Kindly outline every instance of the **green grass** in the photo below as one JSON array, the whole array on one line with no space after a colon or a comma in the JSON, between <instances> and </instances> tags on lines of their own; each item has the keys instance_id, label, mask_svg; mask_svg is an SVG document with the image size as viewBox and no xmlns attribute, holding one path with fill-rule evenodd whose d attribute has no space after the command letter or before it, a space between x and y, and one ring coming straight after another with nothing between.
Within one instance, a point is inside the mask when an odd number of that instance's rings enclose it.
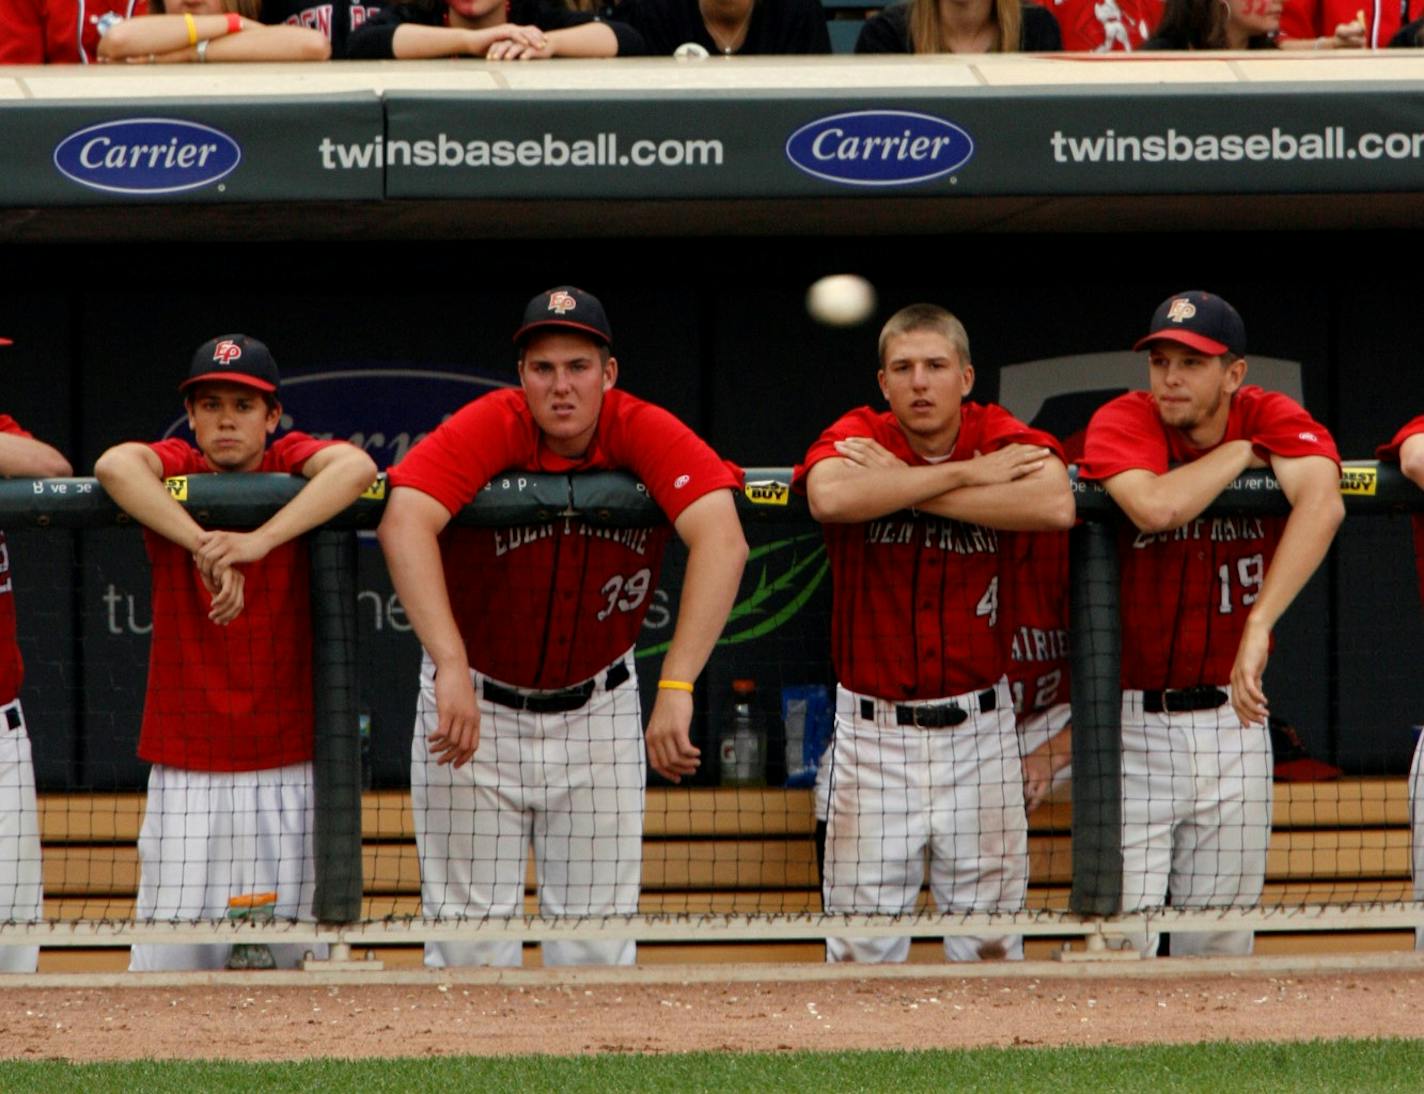
<instances>
[{"instance_id":1,"label":"green grass","mask_svg":"<svg viewBox=\"0 0 1424 1094\"><path fill-rule=\"evenodd\" d=\"M1424 1041L1391 1039L1274 1044L1218 1044L1129 1048L991 1049L961 1051L749 1054L609 1055L586 1057L445 1057L420 1060L311 1061L269 1064L152 1061L81 1065L58 1062L0 1062L0 1090L7 1092L91 1091L130 1094L163 1091L347 1091L371 1094L392 1091L556 1091L560 1094L615 1091L806 1091L815 1094L844 1091L988 1091L994 1094L1148 1091L1154 1094L1176 1091L1277 1091L1301 1094L1317 1091L1418 1091L1424 1088Z\"/></svg>"}]
</instances>

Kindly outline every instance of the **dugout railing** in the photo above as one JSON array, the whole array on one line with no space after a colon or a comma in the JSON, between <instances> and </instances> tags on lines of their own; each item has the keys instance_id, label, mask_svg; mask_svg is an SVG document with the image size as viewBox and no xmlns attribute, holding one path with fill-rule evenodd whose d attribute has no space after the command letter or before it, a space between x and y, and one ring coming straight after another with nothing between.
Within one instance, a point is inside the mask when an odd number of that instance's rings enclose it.
<instances>
[{"instance_id":1,"label":"dugout railing","mask_svg":"<svg viewBox=\"0 0 1424 1094\"><path fill-rule=\"evenodd\" d=\"M1259 907L1196 911L1164 909L1120 916L1119 655L1116 525L1121 515L1099 486L1074 482L1081 523L1072 534L1073 781L1071 890L1031 901L1030 910L1009 915L825 916L808 901L753 912L671 904L669 910L603 919L556 920L527 914L506 919L434 920L400 912L398 903L373 916L369 899L371 856L363 853L362 754L357 695L357 535L376 526L385 502L381 480L355 505L312 537L312 588L315 650L317 923L145 922L109 912L52 919L40 924L0 923L0 942L36 941L47 947L121 946L140 941L230 941L242 931L299 943L329 941L338 960L354 945L390 945L449 939L545 941L634 938L644 942L816 940L838 935L927 937L1000 931L1039 937L1085 939L1089 952L1106 952L1141 930L1181 932L1249 928L1259 931L1394 930L1424 926L1424 904L1377 895L1407 896L1408 835L1400 835L1399 777L1384 798L1345 803L1331 812L1341 826L1359 834L1354 864L1350 837L1335 840L1332 863L1319 876L1363 878L1388 884L1330 886L1295 862L1288 876L1301 884L1281 887ZM499 476L456 520L484 526L533 525L576 514L595 526L641 527L662 519L641 485L616 473L564 476L522 474ZM55 531L95 529L130 523L92 479L0 481L0 528ZM182 501L205 526L253 527L295 494L301 483L284 475L190 476ZM1390 466L1349 463L1342 488L1350 521L1419 510L1424 495ZM739 509L745 523L811 524L803 501L789 493L787 469L751 469ZM1285 514L1286 502L1268 473L1252 472L1233 483L1206 514ZM727 801L727 791L689 789L693 801ZM726 817L709 828L736 831L749 821ZM50 787L49 797L80 795ZM1380 837L1390 846L1365 846Z\"/></svg>"}]
</instances>

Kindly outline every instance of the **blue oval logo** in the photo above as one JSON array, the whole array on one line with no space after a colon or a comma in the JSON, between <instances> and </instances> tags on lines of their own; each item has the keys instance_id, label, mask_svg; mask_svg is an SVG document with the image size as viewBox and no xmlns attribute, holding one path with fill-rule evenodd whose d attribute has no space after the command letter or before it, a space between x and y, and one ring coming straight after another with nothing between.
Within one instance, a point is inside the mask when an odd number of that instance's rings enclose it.
<instances>
[{"instance_id":1,"label":"blue oval logo","mask_svg":"<svg viewBox=\"0 0 1424 1094\"><path fill-rule=\"evenodd\" d=\"M56 168L69 179L91 189L113 193L143 195L167 194L194 189L216 182L232 172L242 160L241 148L233 138L209 126L182 120L158 118L136 118L97 124L69 135L55 148L53 159Z\"/></svg>"},{"instance_id":2,"label":"blue oval logo","mask_svg":"<svg viewBox=\"0 0 1424 1094\"><path fill-rule=\"evenodd\" d=\"M973 155L974 143L967 131L939 117L907 111L854 111L818 119L796 130L786 142L786 156L800 171L832 182L856 186L898 186L914 184L945 176L961 168Z\"/></svg>"}]
</instances>

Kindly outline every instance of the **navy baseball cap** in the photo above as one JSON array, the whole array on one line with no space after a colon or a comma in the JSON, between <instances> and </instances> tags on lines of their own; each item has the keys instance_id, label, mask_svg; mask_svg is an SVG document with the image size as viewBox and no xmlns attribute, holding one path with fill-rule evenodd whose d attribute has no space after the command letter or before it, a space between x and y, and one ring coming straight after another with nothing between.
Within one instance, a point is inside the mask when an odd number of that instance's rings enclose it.
<instances>
[{"instance_id":1,"label":"navy baseball cap","mask_svg":"<svg viewBox=\"0 0 1424 1094\"><path fill-rule=\"evenodd\" d=\"M260 341L243 334L228 334L211 339L200 346L193 356L188 377L180 386L180 392L200 382L224 382L250 387L268 394L277 392L280 381L277 367L267 346Z\"/></svg>"},{"instance_id":2,"label":"navy baseball cap","mask_svg":"<svg viewBox=\"0 0 1424 1094\"><path fill-rule=\"evenodd\" d=\"M1134 343L1134 350L1143 350L1156 340L1172 341L1211 355L1243 356L1246 348L1244 324L1238 312L1221 297L1198 290L1190 290L1173 295L1159 305L1153 317L1149 333Z\"/></svg>"},{"instance_id":3,"label":"navy baseball cap","mask_svg":"<svg viewBox=\"0 0 1424 1094\"><path fill-rule=\"evenodd\" d=\"M590 336L606 347L611 347L611 329L600 301L594 296L575 287L566 285L549 290L534 297L525 308L522 325L515 333L513 340L518 347L533 333L549 328L569 330Z\"/></svg>"}]
</instances>

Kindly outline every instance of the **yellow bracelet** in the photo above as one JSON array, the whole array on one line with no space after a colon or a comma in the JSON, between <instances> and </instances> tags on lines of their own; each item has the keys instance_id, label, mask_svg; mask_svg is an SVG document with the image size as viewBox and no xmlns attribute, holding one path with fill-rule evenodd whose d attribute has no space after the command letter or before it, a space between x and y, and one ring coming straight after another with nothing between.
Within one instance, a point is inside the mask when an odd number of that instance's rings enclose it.
<instances>
[{"instance_id":1,"label":"yellow bracelet","mask_svg":"<svg viewBox=\"0 0 1424 1094\"><path fill-rule=\"evenodd\" d=\"M188 45L193 46L197 44L199 37L195 19L191 13L184 13L184 19L188 35Z\"/></svg>"},{"instance_id":2,"label":"yellow bracelet","mask_svg":"<svg viewBox=\"0 0 1424 1094\"><path fill-rule=\"evenodd\" d=\"M693 693L695 687L692 683L678 680L660 679L657 686L661 690L666 690L681 691L689 693Z\"/></svg>"}]
</instances>

